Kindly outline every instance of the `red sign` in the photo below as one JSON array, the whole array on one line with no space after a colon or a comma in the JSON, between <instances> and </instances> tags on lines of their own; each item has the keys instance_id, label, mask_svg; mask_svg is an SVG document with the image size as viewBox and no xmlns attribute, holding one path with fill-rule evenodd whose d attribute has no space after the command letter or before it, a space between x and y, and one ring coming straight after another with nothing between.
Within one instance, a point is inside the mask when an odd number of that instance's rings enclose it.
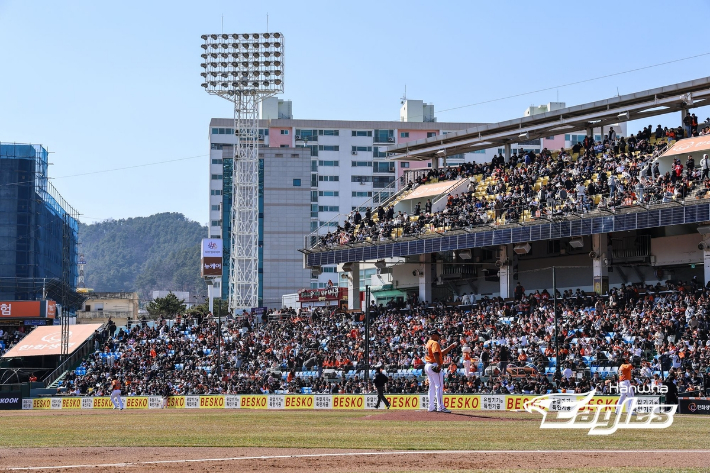
<instances>
[{"instance_id":1,"label":"red sign","mask_svg":"<svg viewBox=\"0 0 710 473\"><path fill-rule=\"evenodd\" d=\"M300 302L336 301L345 299L347 293L347 288L329 287L330 288L318 289L304 289L298 292Z\"/></svg>"}]
</instances>

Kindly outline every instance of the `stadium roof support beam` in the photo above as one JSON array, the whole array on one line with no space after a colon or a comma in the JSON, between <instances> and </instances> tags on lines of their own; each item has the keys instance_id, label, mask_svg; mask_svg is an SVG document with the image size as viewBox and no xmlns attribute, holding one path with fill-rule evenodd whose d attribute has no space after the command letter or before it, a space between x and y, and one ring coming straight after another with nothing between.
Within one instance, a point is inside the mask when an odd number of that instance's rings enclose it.
<instances>
[{"instance_id":1,"label":"stadium roof support beam","mask_svg":"<svg viewBox=\"0 0 710 473\"><path fill-rule=\"evenodd\" d=\"M389 148L388 152L392 160L429 160L443 150L448 155L470 152L543 137L562 132L585 130L625 121L641 119L706 105L710 103L710 76L700 79L567 108L528 117L524 117L493 124L487 124L460 131L407 143Z\"/></svg>"}]
</instances>

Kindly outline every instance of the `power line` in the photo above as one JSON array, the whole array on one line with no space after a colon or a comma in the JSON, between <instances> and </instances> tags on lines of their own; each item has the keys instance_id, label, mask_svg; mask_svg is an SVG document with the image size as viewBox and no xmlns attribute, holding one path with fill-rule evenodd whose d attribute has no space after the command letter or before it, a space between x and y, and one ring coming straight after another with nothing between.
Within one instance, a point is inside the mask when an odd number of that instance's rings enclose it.
<instances>
[{"instance_id":1,"label":"power line","mask_svg":"<svg viewBox=\"0 0 710 473\"><path fill-rule=\"evenodd\" d=\"M710 51L692 56L672 60L619 72L612 73L601 76L549 87L502 97L444 109L435 112L440 113L491 103L533 94L590 82L640 71L680 62L710 55Z\"/></svg>"},{"instance_id":2,"label":"power line","mask_svg":"<svg viewBox=\"0 0 710 473\"><path fill-rule=\"evenodd\" d=\"M147 163L131 166L89 172L56 177L46 177L46 179L51 180L60 179L83 176L104 173L150 166L161 164L170 163L200 158L209 156L207 153L202 155L199 155L162 161ZM34 183L34 179L29 181L22 181L4 184L0 184L0 187Z\"/></svg>"}]
</instances>

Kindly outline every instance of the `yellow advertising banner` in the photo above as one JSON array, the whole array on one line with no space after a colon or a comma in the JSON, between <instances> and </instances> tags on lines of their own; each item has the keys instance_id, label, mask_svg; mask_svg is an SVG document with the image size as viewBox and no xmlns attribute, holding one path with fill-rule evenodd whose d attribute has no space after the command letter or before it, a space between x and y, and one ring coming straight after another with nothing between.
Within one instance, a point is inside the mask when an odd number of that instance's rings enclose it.
<instances>
[{"instance_id":1,"label":"yellow advertising banner","mask_svg":"<svg viewBox=\"0 0 710 473\"><path fill-rule=\"evenodd\" d=\"M419 395L407 395L393 394L391 395L387 395L385 396L390 403L390 409L405 410L419 409L421 408Z\"/></svg>"},{"instance_id":2,"label":"yellow advertising banner","mask_svg":"<svg viewBox=\"0 0 710 473\"><path fill-rule=\"evenodd\" d=\"M220 395L208 395L206 396L200 396L199 408L204 409L213 409L217 408L222 409L225 407L225 400L224 396Z\"/></svg>"},{"instance_id":3,"label":"yellow advertising banner","mask_svg":"<svg viewBox=\"0 0 710 473\"><path fill-rule=\"evenodd\" d=\"M284 409L314 409L314 395L284 395Z\"/></svg>"},{"instance_id":4,"label":"yellow advertising banner","mask_svg":"<svg viewBox=\"0 0 710 473\"><path fill-rule=\"evenodd\" d=\"M51 409L52 403L52 399L50 398L39 398L37 399L33 399L32 408L33 409Z\"/></svg>"},{"instance_id":5,"label":"yellow advertising banner","mask_svg":"<svg viewBox=\"0 0 710 473\"><path fill-rule=\"evenodd\" d=\"M481 399L480 395L443 395L444 406L449 409L466 410L481 410Z\"/></svg>"},{"instance_id":6,"label":"yellow advertising banner","mask_svg":"<svg viewBox=\"0 0 710 473\"><path fill-rule=\"evenodd\" d=\"M170 396L167 400L166 408L170 408L173 409L177 408L180 409L185 408L185 396Z\"/></svg>"},{"instance_id":7,"label":"yellow advertising banner","mask_svg":"<svg viewBox=\"0 0 710 473\"><path fill-rule=\"evenodd\" d=\"M332 409L364 409L365 405L365 395L333 395Z\"/></svg>"},{"instance_id":8,"label":"yellow advertising banner","mask_svg":"<svg viewBox=\"0 0 710 473\"><path fill-rule=\"evenodd\" d=\"M267 409L268 407L267 395L241 395L241 409Z\"/></svg>"},{"instance_id":9,"label":"yellow advertising banner","mask_svg":"<svg viewBox=\"0 0 710 473\"><path fill-rule=\"evenodd\" d=\"M81 398L62 398L62 404L61 408L64 409L81 409L82 407L82 402Z\"/></svg>"}]
</instances>

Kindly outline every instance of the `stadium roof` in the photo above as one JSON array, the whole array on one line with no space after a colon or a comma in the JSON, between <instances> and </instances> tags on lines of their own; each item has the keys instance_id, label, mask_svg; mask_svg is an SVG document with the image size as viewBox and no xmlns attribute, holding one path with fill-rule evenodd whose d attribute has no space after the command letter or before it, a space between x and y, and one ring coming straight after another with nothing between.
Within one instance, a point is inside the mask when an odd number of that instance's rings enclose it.
<instances>
[{"instance_id":1,"label":"stadium roof","mask_svg":"<svg viewBox=\"0 0 710 473\"><path fill-rule=\"evenodd\" d=\"M435 137L413 141L389 148L388 152L393 160L425 160L444 155L450 155L503 146L510 143L516 143L567 132L579 131L626 121L641 119L706 105L710 102L710 76L699 79L571 107L526 117L517 118L499 123L485 124Z\"/></svg>"}]
</instances>

